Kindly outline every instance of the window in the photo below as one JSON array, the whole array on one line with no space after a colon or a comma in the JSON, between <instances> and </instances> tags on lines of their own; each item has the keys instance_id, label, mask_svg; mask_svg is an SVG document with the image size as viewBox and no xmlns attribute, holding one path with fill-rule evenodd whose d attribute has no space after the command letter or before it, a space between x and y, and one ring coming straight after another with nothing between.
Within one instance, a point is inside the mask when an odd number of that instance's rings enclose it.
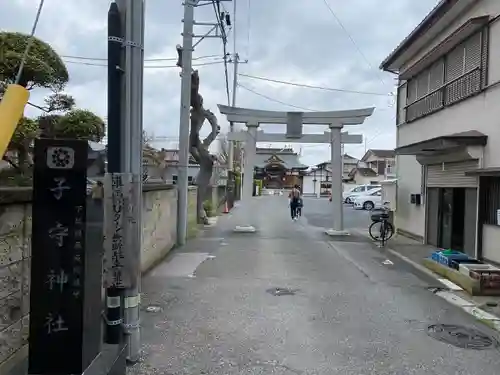
<instances>
[{"instance_id":1,"label":"window","mask_svg":"<svg viewBox=\"0 0 500 375\"><path fill-rule=\"evenodd\" d=\"M371 186L367 186L367 190L371 190L373 189L378 188L381 186L379 185L369 185Z\"/></svg>"},{"instance_id":2,"label":"window","mask_svg":"<svg viewBox=\"0 0 500 375\"><path fill-rule=\"evenodd\" d=\"M356 187L358 188L354 188L354 189L350 191L354 193L361 192L363 191L363 187Z\"/></svg>"},{"instance_id":3,"label":"window","mask_svg":"<svg viewBox=\"0 0 500 375\"><path fill-rule=\"evenodd\" d=\"M404 88L398 90L398 123L410 122L460 101L477 93L485 86L486 56L486 42L487 29L473 35L457 46L443 57L414 77L409 80ZM402 107L402 100L399 95L404 95L406 90L406 105Z\"/></svg>"},{"instance_id":4,"label":"window","mask_svg":"<svg viewBox=\"0 0 500 375\"><path fill-rule=\"evenodd\" d=\"M177 184L178 177L177 175L173 175L172 178L174 186L176 184Z\"/></svg>"},{"instance_id":5,"label":"window","mask_svg":"<svg viewBox=\"0 0 500 375\"><path fill-rule=\"evenodd\" d=\"M370 194L372 196L381 196L381 191L377 191Z\"/></svg>"},{"instance_id":6,"label":"window","mask_svg":"<svg viewBox=\"0 0 500 375\"><path fill-rule=\"evenodd\" d=\"M480 177L480 188L479 219L481 223L486 224L493 225L497 225L497 212L500 208L500 177L487 176L489 177Z\"/></svg>"}]
</instances>

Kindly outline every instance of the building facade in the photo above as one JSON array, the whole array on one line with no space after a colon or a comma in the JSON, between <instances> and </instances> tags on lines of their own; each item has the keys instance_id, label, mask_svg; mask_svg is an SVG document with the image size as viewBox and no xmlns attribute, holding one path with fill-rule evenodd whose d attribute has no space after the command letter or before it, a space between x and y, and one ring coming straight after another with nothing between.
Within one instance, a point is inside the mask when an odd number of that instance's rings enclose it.
<instances>
[{"instance_id":1,"label":"building facade","mask_svg":"<svg viewBox=\"0 0 500 375\"><path fill-rule=\"evenodd\" d=\"M370 168L375 172L378 177L385 179L390 179L395 177L395 173L396 155L394 150L386 149L369 149L361 159L359 163L358 162L358 167Z\"/></svg>"},{"instance_id":2,"label":"building facade","mask_svg":"<svg viewBox=\"0 0 500 375\"><path fill-rule=\"evenodd\" d=\"M397 74L399 78L397 105L397 209L395 213L395 223L400 233L406 234L438 247L457 249L494 262L500 262L500 251L496 244L500 242L500 228L497 216L500 209L500 148L495 146L500 140L500 128L497 124L500 113L500 64L500 0L442 0L417 27L381 64L381 69Z\"/></svg>"},{"instance_id":3,"label":"building facade","mask_svg":"<svg viewBox=\"0 0 500 375\"><path fill-rule=\"evenodd\" d=\"M353 168L351 168L345 181L356 185L371 184L376 184L388 179L391 179L395 177L395 150L375 149L369 149Z\"/></svg>"},{"instance_id":4,"label":"building facade","mask_svg":"<svg viewBox=\"0 0 500 375\"><path fill-rule=\"evenodd\" d=\"M290 189L295 185L303 185L303 177L308 167L300 162L298 155L290 148L257 148L256 152L255 169L255 179L262 180L262 187L270 189Z\"/></svg>"},{"instance_id":5,"label":"building facade","mask_svg":"<svg viewBox=\"0 0 500 375\"><path fill-rule=\"evenodd\" d=\"M358 159L347 154L343 154L342 160L343 170L342 177L344 182L348 181L350 179L349 175L353 169L357 167L359 161Z\"/></svg>"}]
</instances>

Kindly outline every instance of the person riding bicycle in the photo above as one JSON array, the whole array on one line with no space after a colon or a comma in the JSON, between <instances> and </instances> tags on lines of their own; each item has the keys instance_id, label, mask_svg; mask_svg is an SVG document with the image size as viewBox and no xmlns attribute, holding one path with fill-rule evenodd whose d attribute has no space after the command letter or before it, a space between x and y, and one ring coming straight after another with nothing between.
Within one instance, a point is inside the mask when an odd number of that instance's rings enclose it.
<instances>
[{"instance_id":1,"label":"person riding bicycle","mask_svg":"<svg viewBox=\"0 0 500 375\"><path fill-rule=\"evenodd\" d=\"M301 196L298 201L297 210L296 208L297 217L301 217L302 216L303 200L302 196Z\"/></svg>"},{"instance_id":2,"label":"person riding bicycle","mask_svg":"<svg viewBox=\"0 0 500 375\"><path fill-rule=\"evenodd\" d=\"M301 194L299 185L295 185L291 192L289 194L289 204L291 216L292 220L297 220L298 218L298 214L297 209L299 206L301 198Z\"/></svg>"}]
</instances>

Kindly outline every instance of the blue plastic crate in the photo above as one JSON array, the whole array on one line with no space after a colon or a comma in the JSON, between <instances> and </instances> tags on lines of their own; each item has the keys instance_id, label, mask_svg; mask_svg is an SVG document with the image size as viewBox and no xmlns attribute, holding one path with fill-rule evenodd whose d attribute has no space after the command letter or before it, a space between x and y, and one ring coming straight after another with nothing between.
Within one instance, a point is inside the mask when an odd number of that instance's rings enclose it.
<instances>
[{"instance_id":1,"label":"blue plastic crate","mask_svg":"<svg viewBox=\"0 0 500 375\"><path fill-rule=\"evenodd\" d=\"M440 253L438 262L449 267L452 267L452 262L456 260L462 260L460 261L468 260L471 258L467 255L462 253L458 253L456 254L441 254Z\"/></svg>"},{"instance_id":2,"label":"blue plastic crate","mask_svg":"<svg viewBox=\"0 0 500 375\"><path fill-rule=\"evenodd\" d=\"M440 254L440 252L433 252L430 257L433 261L438 262L439 262Z\"/></svg>"}]
</instances>

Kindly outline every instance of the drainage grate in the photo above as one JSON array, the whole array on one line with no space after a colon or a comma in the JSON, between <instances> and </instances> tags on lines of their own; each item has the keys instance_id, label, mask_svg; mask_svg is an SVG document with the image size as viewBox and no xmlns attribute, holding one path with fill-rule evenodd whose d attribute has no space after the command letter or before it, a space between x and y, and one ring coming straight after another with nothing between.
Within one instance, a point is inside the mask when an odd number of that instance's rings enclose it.
<instances>
[{"instance_id":1,"label":"drainage grate","mask_svg":"<svg viewBox=\"0 0 500 375\"><path fill-rule=\"evenodd\" d=\"M457 325L439 324L435 324L428 327L427 332L430 337L445 343L450 344L456 347L466 349L481 350L497 348L498 347L498 343L496 339L481 332L475 329Z\"/></svg>"},{"instance_id":2,"label":"drainage grate","mask_svg":"<svg viewBox=\"0 0 500 375\"><path fill-rule=\"evenodd\" d=\"M276 287L277 288L271 288L267 290L266 291L266 292L275 296L295 295L298 290L294 289L292 289Z\"/></svg>"}]
</instances>

